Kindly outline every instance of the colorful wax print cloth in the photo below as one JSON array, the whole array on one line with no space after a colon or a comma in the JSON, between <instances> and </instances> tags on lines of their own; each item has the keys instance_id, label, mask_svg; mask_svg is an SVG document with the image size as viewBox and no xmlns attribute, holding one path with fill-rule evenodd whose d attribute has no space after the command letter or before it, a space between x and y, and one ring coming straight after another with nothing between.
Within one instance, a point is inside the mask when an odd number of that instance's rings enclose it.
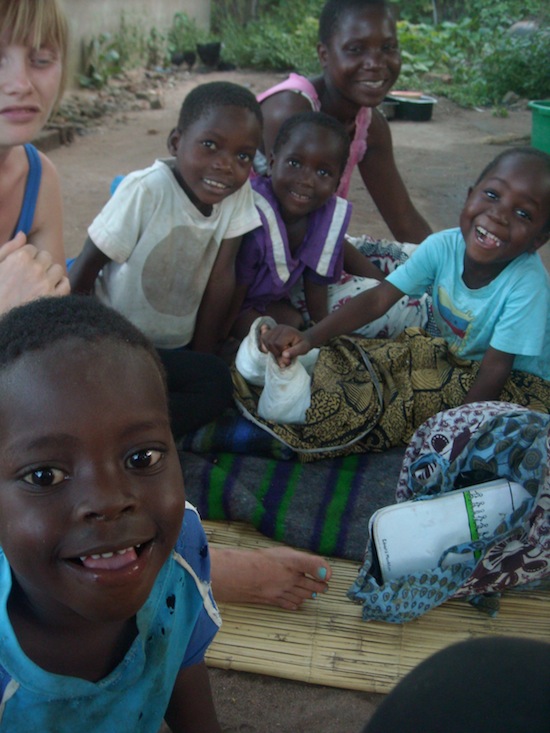
<instances>
[{"instance_id":1,"label":"colorful wax print cloth","mask_svg":"<svg viewBox=\"0 0 550 733\"><path fill-rule=\"evenodd\" d=\"M462 405L479 371L479 362L459 358L450 349L444 338L428 336L422 329L410 328L395 339L368 339L357 337L341 337L333 339L321 349L312 374L310 407L306 412L304 425L278 424L260 417L257 410L262 388L250 384L233 368L234 398L242 414L295 451L301 460L306 461L367 451L384 451L396 446L406 446L419 426L438 412ZM527 372L512 371L500 398L542 413L550 413L550 382Z\"/></svg>"}]
</instances>

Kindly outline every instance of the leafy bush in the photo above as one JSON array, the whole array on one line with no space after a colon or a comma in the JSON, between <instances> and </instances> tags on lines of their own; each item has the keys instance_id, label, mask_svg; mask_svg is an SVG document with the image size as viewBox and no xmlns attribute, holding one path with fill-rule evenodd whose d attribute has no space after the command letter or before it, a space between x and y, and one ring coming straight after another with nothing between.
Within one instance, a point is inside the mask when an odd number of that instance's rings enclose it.
<instances>
[{"instance_id":1,"label":"leafy bush","mask_svg":"<svg viewBox=\"0 0 550 733\"><path fill-rule=\"evenodd\" d=\"M397 0L396 5L401 19L416 23L434 23L434 4L439 23L447 21L458 22L466 16L476 20L478 27L507 27L516 21L530 17L537 18L543 23L549 20L550 10L545 0L500 0L496 2L489 0Z\"/></svg>"},{"instance_id":2,"label":"leafy bush","mask_svg":"<svg viewBox=\"0 0 550 733\"><path fill-rule=\"evenodd\" d=\"M135 67L142 64L149 47L144 28L138 21L131 23L123 11L120 20L120 25L118 30L115 34L105 33L91 39L84 52L84 73L80 75L79 82L82 87L102 88L112 76L119 74L125 69Z\"/></svg>"},{"instance_id":3,"label":"leafy bush","mask_svg":"<svg viewBox=\"0 0 550 733\"><path fill-rule=\"evenodd\" d=\"M544 22L550 11L544 0L456 0L437 0L438 18L459 16L457 22L445 21L433 25L433 0L403 0L398 3L401 19L398 28L403 60L400 87L419 88L448 96L464 106L499 104L506 93L511 91L522 97L548 96L550 45L549 35L543 31L523 36L511 36L508 31L512 22L530 15ZM295 0L291 4L280 0L269 3L258 2L260 19L244 22L243 14L250 3L240 0L240 17L224 16L220 9L221 5L234 7L237 0L218 0L218 31L224 43L224 57L242 67L299 71L306 74L316 73L319 69L316 54L318 16L324 0ZM451 83L437 80L451 78Z\"/></svg>"},{"instance_id":4,"label":"leafy bush","mask_svg":"<svg viewBox=\"0 0 550 733\"><path fill-rule=\"evenodd\" d=\"M295 69L307 74L319 69L315 51L317 40L318 16L324 0L298 0L289 4L283 0L258 3L258 18L243 19L242 14L232 15L228 12L233 3L228 0L215 4L214 29L221 37L224 45L223 55L225 59L243 67L284 70Z\"/></svg>"},{"instance_id":5,"label":"leafy bush","mask_svg":"<svg viewBox=\"0 0 550 733\"><path fill-rule=\"evenodd\" d=\"M115 42L113 38L110 34L101 34L100 36L91 40L85 50L85 71L79 78L80 85L84 87L100 89L105 85L110 77L118 73L122 70L121 58Z\"/></svg>"},{"instance_id":6,"label":"leafy bush","mask_svg":"<svg viewBox=\"0 0 550 733\"><path fill-rule=\"evenodd\" d=\"M194 19L190 19L185 12L175 13L172 24L167 33L167 48L168 56L175 52L194 51L197 43L205 43L208 39L208 33L198 27Z\"/></svg>"},{"instance_id":7,"label":"leafy bush","mask_svg":"<svg viewBox=\"0 0 550 733\"><path fill-rule=\"evenodd\" d=\"M507 36L500 41L491 52L484 57L482 68L478 69L480 75L484 77L487 88L487 103L498 103L509 90L521 97L533 99L550 98L550 33L539 32L532 35L515 37Z\"/></svg>"},{"instance_id":8,"label":"leafy bush","mask_svg":"<svg viewBox=\"0 0 550 733\"><path fill-rule=\"evenodd\" d=\"M234 63L241 67L250 67L260 69L274 69L281 70L296 69L307 75L319 69L315 51L317 39L317 20L307 15L290 31L274 21L257 21L249 23L246 27L246 43L243 42L243 28L231 19L225 23L223 38L224 48L223 55L226 60Z\"/></svg>"},{"instance_id":9,"label":"leafy bush","mask_svg":"<svg viewBox=\"0 0 550 733\"><path fill-rule=\"evenodd\" d=\"M465 106L499 104L509 90L524 98L550 97L550 75L547 68L550 55L550 31L543 29L550 20L550 4L544 0L401 0L396 3L401 17L398 28L403 61L399 85L445 95ZM213 0L212 31L223 44L223 58L245 68L293 70L309 75L320 71L316 52L318 19L324 0ZM196 43L214 40L184 13L176 13L170 28L163 32L152 28L146 36L138 24L131 25L122 15L120 31L115 35L103 34L89 44L86 73L80 80L83 85L100 87L114 74L147 58L150 65L169 64L171 55L177 51L194 50ZM513 22L529 17L537 19L542 30L525 35L510 35L508 30ZM440 22L434 27L434 2ZM437 80L447 77L452 83ZM452 22L445 18L459 18Z\"/></svg>"}]
</instances>

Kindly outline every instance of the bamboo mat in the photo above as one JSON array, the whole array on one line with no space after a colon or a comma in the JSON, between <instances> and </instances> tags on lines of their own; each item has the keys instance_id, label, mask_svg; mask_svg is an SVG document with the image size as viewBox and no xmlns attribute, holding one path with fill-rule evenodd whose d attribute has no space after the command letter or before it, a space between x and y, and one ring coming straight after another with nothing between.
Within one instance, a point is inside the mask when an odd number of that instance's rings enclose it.
<instances>
[{"instance_id":1,"label":"bamboo mat","mask_svg":"<svg viewBox=\"0 0 550 733\"><path fill-rule=\"evenodd\" d=\"M455 642L485 635L514 635L550 641L550 592L508 592L501 600L501 608L497 618L490 618L463 601L450 601L412 622L402 625L361 621L361 607L346 598L345 593L356 577L358 563L331 558L333 573L328 592L316 600L306 601L300 611L292 612L266 606L219 604L224 624L210 648L206 659L209 666L250 672L354 690L381 693L388 693L402 677L429 655ZM211 546L269 547L277 544L246 524L203 521L205 530Z\"/></svg>"}]
</instances>

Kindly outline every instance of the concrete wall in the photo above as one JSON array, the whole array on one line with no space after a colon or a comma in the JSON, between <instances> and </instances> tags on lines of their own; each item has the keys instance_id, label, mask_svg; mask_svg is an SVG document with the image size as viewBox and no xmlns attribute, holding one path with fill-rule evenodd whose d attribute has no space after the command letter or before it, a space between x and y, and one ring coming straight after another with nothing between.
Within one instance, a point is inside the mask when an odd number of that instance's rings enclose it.
<instances>
[{"instance_id":1,"label":"concrete wall","mask_svg":"<svg viewBox=\"0 0 550 733\"><path fill-rule=\"evenodd\" d=\"M95 36L105 32L115 33L119 28L122 13L129 23L138 24L148 30L154 27L162 31L166 30L171 24L174 15L178 12L183 12L195 20L200 27L208 28L210 20L210 0L61 0L69 20L71 40L69 65L70 69L69 85L76 85L75 79L79 71L82 57L82 45Z\"/></svg>"}]
</instances>

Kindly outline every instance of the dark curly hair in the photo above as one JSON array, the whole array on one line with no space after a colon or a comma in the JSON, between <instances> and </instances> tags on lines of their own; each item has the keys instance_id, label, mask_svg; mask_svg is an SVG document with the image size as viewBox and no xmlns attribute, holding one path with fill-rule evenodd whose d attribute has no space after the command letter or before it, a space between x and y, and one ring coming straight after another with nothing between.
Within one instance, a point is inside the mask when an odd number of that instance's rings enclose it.
<instances>
[{"instance_id":1,"label":"dark curly hair","mask_svg":"<svg viewBox=\"0 0 550 733\"><path fill-rule=\"evenodd\" d=\"M341 173L344 169L349 156L350 142L349 136L343 124L335 118L322 112L308 111L291 116L285 120L278 132L273 145L273 153L276 154L282 146L286 144L290 138L294 130L304 125L309 127L316 126L331 131L339 140L341 147Z\"/></svg>"},{"instance_id":2,"label":"dark curly hair","mask_svg":"<svg viewBox=\"0 0 550 733\"><path fill-rule=\"evenodd\" d=\"M166 386L164 369L155 348L142 332L115 310L104 305L95 297L80 295L69 295L62 297L45 297L12 309L0 318L0 369L6 368L25 353L46 349L58 342L73 339L96 343L105 340L121 342L129 346L141 349L148 353L155 362Z\"/></svg>"},{"instance_id":3,"label":"dark curly hair","mask_svg":"<svg viewBox=\"0 0 550 733\"><path fill-rule=\"evenodd\" d=\"M180 132L184 132L188 127L215 108L231 106L238 107L250 110L256 117L260 126L263 127L263 118L260 106L256 99L250 90L240 85L229 82L219 81L214 81L197 86L186 96L180 110L177 128Z\"/></svg>"},{"instance_id":4,"label":"dark curly hair","mask_svg":"<svg viewBox=\"0 0 550 733\"><path fill-rule=\"evenodd\" d=\"M370 7L377 7L386 9L389 14L393 17L391 7L387 0L327 0L321 12L319 20L319 40L323 45L328 45L336 32L341 22L342 17L349 12L358 12Z\"/></svg>"}]
</instances>

